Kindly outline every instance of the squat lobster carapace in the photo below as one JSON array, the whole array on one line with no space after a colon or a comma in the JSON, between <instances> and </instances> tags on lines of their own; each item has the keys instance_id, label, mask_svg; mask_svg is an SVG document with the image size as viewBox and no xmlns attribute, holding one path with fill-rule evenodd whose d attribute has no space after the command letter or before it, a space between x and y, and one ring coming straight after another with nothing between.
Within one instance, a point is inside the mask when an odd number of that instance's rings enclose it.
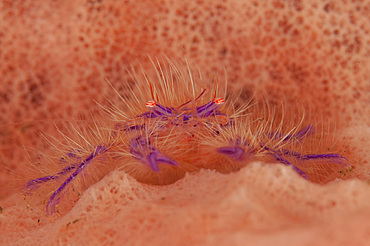
<instances>
[{"instance_id":1,"label":"squat lobster carapace","mask_svg":"<svg viewBox=\"0 0 370 246\"><path fill-rule=\"evenodd\" d=\"M307 140L315 136L315 127L309 123L306 127L303 120L290 129L284 126L283 120L276 126L273 114L266 112L267 118L247 103L238 109L232 104L231 96L227 98L217 97L218 88L217 79L214 80L214 87L209 90L205 88L211 84L206 84L199 78L195 78L187 65L184 71L168 60L162 63L154 63L158 79L150 78L144 73L142 80L136 79L138 93L127 99L121 98L129 109L125 111L114 104L102 108L112 117L112 123L106 124L98 120L80 132L75 126L75 138L68 136L64 137L65 142L58 143L65 154L60 157L60 171L55 174L50 174L27 182L22 191L26 197L32 195L42 186L53 183L46 199L47 215L54 215L63 195L76 188L89 176L94 177L94 169L100 166L109 166L111 170L115 168L121 169L143 183L158 185L171 184L184 177L187 172L194 172L202 169L213 169L223 173L235 172L255 160L275 162L289 166L305 179L317 181L315 171L337 177L351 169L351 165L345 157L337 153L312 153L311 149L306 149ZM320 168L325 169L325 163L330 167L330 171L320 172ZM191 100L188 95L193 95ZM139 77L136 73L135 78Z\"/></svg>"}]
</instances>

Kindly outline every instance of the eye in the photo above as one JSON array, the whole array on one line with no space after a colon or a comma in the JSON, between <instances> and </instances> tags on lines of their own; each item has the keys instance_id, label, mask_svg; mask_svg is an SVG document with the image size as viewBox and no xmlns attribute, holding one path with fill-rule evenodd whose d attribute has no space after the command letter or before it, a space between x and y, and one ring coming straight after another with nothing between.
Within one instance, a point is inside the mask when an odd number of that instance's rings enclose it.
<instances>
[{"instance_id":1,"label":"eye","mask_svg":"<svg viewBox=\"0 0 370 246\"><path fill-rule=\"evenodd\" d=\"M216 98L214 101L215 104L222 104L226 101L222 98Z\"/></svg>"},{"instance_id":2,"label":"eye","mask_svg":"<svg viewBox=\"0 0 370 246\"><path fill-rule=\"evenodd\" d=\"M147 107L152 108L156 106L156 102L151 100L150 100L146 102L145 105Z\"/></svg>"}]
</instances>

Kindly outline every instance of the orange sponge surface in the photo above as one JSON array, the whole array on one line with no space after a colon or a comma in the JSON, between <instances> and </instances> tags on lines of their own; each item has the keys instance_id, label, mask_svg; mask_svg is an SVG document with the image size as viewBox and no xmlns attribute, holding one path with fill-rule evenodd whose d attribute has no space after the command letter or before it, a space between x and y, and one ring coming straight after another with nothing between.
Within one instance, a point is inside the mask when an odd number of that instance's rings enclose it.
<instances>
[{"instance_id":1,"label":"orange sponge surface","mask_svg":"<svg viewBox=\"0 0 370 246\"><path fill-rule=\"evenodd\" d=\"M0 9L0 243L4 245L86 245L246 245L365 245L370 239L369 163L370 113L370 9L368 1L312 1L306 0L272 1L227 0L167 1L121 1L105 0L83 1L1 1ZM282 100L289 105L301 105L316 118L331 124L337 140L356 166L352 179L335 181L324 185L314 184L303 179L290 168L282 165L271 165L255 162L235 173L223 174L208 170L189 174L172 185L158 186L142 184L122 171L114 171L86 190L68 213L53 221L46 217L43 203L28 208L19 190L33 171L29 165L29 160L49 151L50 147L38 132L58 136L54 123L68 120L84 120L100 110L95 101L105 106L107 98L119 102L105 78L120 92L120 85L135 83L126 70L132 65L150 71L152 65L147 57L158 57L164 54L173 60L184 60L184 56L201 71L204 78L227 77L229 90L240 93L238 104L245 102L258 90L263 90L270 106L279 106Z\"/></svg>"}]
</instances>

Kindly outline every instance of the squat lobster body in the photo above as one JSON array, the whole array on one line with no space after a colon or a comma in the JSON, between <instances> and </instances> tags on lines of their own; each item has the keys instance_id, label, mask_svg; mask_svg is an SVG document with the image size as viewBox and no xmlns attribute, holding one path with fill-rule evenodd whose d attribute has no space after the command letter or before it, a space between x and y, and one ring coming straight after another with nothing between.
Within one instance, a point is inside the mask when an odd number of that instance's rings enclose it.
<instances>
[{"instance_id":1,"label":"squat lobster body","mask_svg":"<svg viewBox=\"0 0 370 246\"><path fill-rule=\"evenodd\" d=\"M125 171L141 182L163 185L172 183L183 177L185 173L196 171L202 168L214 169L226 173L238 170L253 160L270 160L290 166L306 179L310 179L310 174L306 173L303 163L315 161L327 161L338 165L340 172L351 167L349 161L339 154L331 153L327 154L299 153L294 149L296 141L304 142L305 138L314 134L313 127L310 125L301 129L297 127L287 133L281 132L282 127L273 127L269 119L262 121L260 126L254 128L255 122L261 118L254 115L247 104L236 110L231 103L226 103L224 98L216 97L218 89L216 79L214 88L208 88L209 93L194 81L202 78L195 78L188 67L183 71L169 60L167 65L155 63L157 78L156 83L152 84L144 73L139 80L137 73L133 76L137 82L138 94L128 99L121 98L128 107L129 111L124 111L114 104L103 108L113 119L114 127L94 123L94 127L87 129L85 133L77 132L77 139L65 137L66 143L60 144L65 150L60 162L63 166L58 173L34 179L26 183L23 189L24 196L29 196L44 184L54 182L58 184L47 199L47 214L51 215L58 211L57 207L64 193L73 188L77 183L82 173L88 174L87 170L102 163L109 163ZM182 93L176 96L177 91Z\"/></svg>"}]
</instances>

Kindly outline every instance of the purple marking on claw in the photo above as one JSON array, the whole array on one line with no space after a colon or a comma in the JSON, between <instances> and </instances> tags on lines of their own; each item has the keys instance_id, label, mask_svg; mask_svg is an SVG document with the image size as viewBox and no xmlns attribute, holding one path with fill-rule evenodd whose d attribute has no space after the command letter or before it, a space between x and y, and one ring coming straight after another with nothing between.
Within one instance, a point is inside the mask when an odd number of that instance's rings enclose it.
<instances>
[{"instance_id":1,"label":"purple marking on claw","mask_svg":"<svg viewBox=\"0 0 370 246\"><path fill-rule=\"evenodd\" d=\"M40 184L47 182L56 178L56 176L54 176L50 175L52 176L47 176L32 180L28 181L24 186L22 190L23 194L25 195L29 195L30 193L38 188L39 188Z\"/></svg>"},{"instance_id":2,"label":"purple marking on claw","mask_svg":"<svg viewBox=\"0 0 370 246\"><path fill-rule=\"evenodd\" d=\"M148 165L153 171L158 172L160 171L158 165L156 161L156 157L157 153L155 152L151 153L150 153L147 158L147 160L149 165Z\"/></svg>"},{"instance_id":3,"label":"purple marking on claw","mask_svg":"<svg viewBox=\"0 0 370 246\"><path fill-rule=\"evenodd\" d=\"M174 116L174 110L171 108L169 108L157 103L157 109L158 107L157 112L158 112L164 115L169 116Z\"/></svg>"},{"instance_id":4,"label":"purple marking on claw","mask_svg":"<svg viewBox=\"0 0 370 246\"><path fill-rule=\"evenodd\" d=\"M199 115L203 113L203 112L207 112L206 110L212 107L214 104L213 100L209 102L204 105L197 107L196 110L198 114Z\"/></svg>"},{"instance_id":5,"label":"purple marking on claw","mask_svg":"<svg viewBox=\"0 0 370 246\"><path fill-rule=\"evenodd\" d=\"M200 117L207 117L216 113L219 108L220 108L222 104L216 104L213 100L203 105L196 108L197 114Z\"/></svg>"},{"instance_id":6,"label":"purple marking on claw","mask_svg":"<svg viewBox=\"0 0 370 246\"><path fill-rule=\"evenodd\" d=\"M322 154L313 154L303 155L297 152L292 151L284 149L283 148L280 152L286 155L289 155L301 160L311 160L324 159L331 162L338 164L343 167L346 167L351 166L348 159L345 157L339 154L334 153Z\"/></svg>"},{"instance_id":7,"label":"purple marking on claw","mask_svg":"<svg viewBox=\"0 0 370 246\"><path fill-rule=\"evenodd\" d=\"M55 175L46 176L36 179L28 181L24 186L24 187L22 190L22 191L25 195L29 195L30 193L38 188L39 188L42 183L45 183L51 180L54 180L59 178L63 175L66 174L77 167L76 164L72 164L64 168L59 172Z\"/></svg>"},{"instance_id":8,"label":"purple marking on claw","mask_svg":"<svg viewBox=\"0 0 370 246\"><path fill-rule=\"evenodd\" d=\"M286 165L292 166L294 170L307 180L309 179L307 174L298 168L293 164L284 158L282 156L279 152L266 146L264 146L261 144L260 144L261 146L272 154L276 160ZM295 153L299 154L300 153L294 152L291 153Z\"/></svg>"},{"instance_id":9,"label":"purple marking on claw","mask_svg":"<svg viewBox=\"0 0 370 246\"><path fill-rule=\"evenodd\" d=\"M158 117L173 117L177 116L176 111L174 108L169 108L162 105L155 101L151 100L150 100L145 103L150 112L151 113ZM154 116L149 116L152 117Z\"/></svg>"},{"instance_id":10,"label":"purple marking on claw","mask_svg":"<svg viewBox=\"0 0 370 246\"><path fill-rule=\"evenodd\" d=\"M304 160L323 159L336 163L343 167L347 167L351 166L348 159L343 156L339 154L308 154L310 155L306 155L302 156L303 161Z\"/></svg>"},{"instance_id":11,"label":"purple marking on claw","mask_svg":"<svg viewBox=\"0 0 370 246\"><path fill-rule=\"evenodd\" d=\"M99 155L105 153L108 149L107 147L103 146L97 146L94 151L94 152L89 155L89 156L79 163L79 165L76 165L76 169L63 183L50 197L48 202L46 206L46 208L48 216L49 216L55 212L55 206L59 203L60 199L60 196L66 187L92 160Z\"/></svg>"},{"instance_id":12,"label":"purple marking on claw","mask_svg":"<svg viewBox=\"0 0 370 246\"><path fill-rule=\"evenodd\" d=\"M167 156L162 154L161 153L159 157L157 154L156 161L163 163L164 163L171 165L176 166L180 165L178 163Z\"/></svg>"},{"instance_id":13,"label":"purple marking on claw","mask_svg":"<svg viewBox=\"0 0 370 246\"><path fill-rule=\"evenodd\" d=\"M227 155L229 158L234 159L237 161L242 161L244 158L245 150L241 148L236 146L227 146L223 147L220 147L215 150L221 154Z\"/></svg>"},{"instance_id":14,"label":"purple marking on claw","mask_svg":"<svg viewBox=\"0 0 370 246\"><path fill-rule=\"evenodd\" d=\"M317 159L321 158L323 159L334 158L347 160L348 159L343 156L339 154L334 154L330 153L332 154L311 154L302 156L302 159Z\"/></svg>"},{"instance_id":15,"label":"purple marking on claw","mask_svg":"<svg viewBox=\"0 0 370 246\"><path fill-rule=\"evenodd\" d=\"M150 111L139 115L134 118L140 117L151 118L164 118L164 119L172 117L178 118L183 116L183 122L186 124L189 119L193 117L200 117L204 118L213 115L220 115L227 116L218 110L224 102L224 99L220 98L216 98L218 99L212 100L204 105L200 106L196 108L196 113L191 112L189 113L186 112L192 109L186 108L178 109L171 107L166 107L162 105L155 101L151 100L147 101L146 104L147 107ZM182 107L191 101L189 101L180 107Z\"/></svg>"},{"instance_id":16,"label":"purple marking on claw","mask_svg":"<svg viewBox=\"0 0 370 246\"><path fill-rule=\"evenodd\" d=\"M144 139L143 137L139 136L138 137L131 139L129 147L130 147L130 152L133 156L135 158L139 160L144 164L146 165L155 172L159 172L160 171L158 165L159 163L167 164L175 166L178 166L178 163L169 157L163 154L152 145L150 143L149 139Z\"/></svg>"},{"instance_id":17,"label":"purple marking on claw","mask_svg":"<svg viewBox=\"0 0 370 246\"><path fill-rule=\"evenodd\" d=\"M201 118L207 117L211 115L225 115L218 111L218 110L222 105L224 103L224 99L220 98L214 100L212 100L205 104L198 107L196 107L196 113L194 116L193 113L181 114L182 115L183 115L185 121L192 117L203 117ZM169 113L169 110L171 110L171 116L177 116L179 115L176 110L177 109L164 107L161 105L157 105L163 107L161 111L165 111ZM182 108L180 112L185 112L191 110L190 108ZM182 107L187 104L190 102L190 101L180 106L181 107Z\"/></svg>"},{"instance_id":18,"label":"purple marking on claw","mask_svg":"<svg viewBox=\"0 0 370 246\"><path fill-rule=\"evenodd\" d=\"M309 179L306 173L302 171L302 170L298 168L287 160L275 152L274 151L273 155L275 158L277 160L286 165L292 166L294 170L307 180Z\"/></svg>"}]
</instances>

